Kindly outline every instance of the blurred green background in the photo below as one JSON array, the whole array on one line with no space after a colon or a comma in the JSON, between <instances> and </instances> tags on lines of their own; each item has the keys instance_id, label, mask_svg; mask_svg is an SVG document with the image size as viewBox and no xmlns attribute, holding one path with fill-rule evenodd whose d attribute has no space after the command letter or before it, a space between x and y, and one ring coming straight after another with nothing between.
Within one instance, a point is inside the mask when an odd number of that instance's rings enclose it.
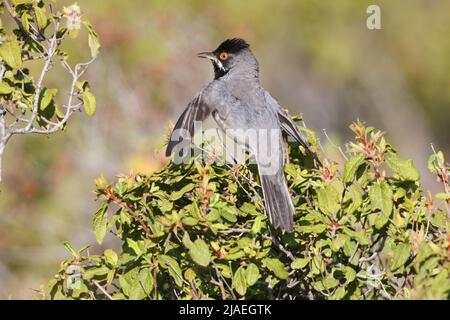
<instances>
[{"instance_id":1,"label":"blurred green background","mask_svg":"<svg viewBox=\"0 0 450 320\"><path fill-rule=\"evenodd\" d=\"M413 158L421 172L425 172L431 143L448 154L450 147L450 36L450 1L437 0L333 1L220 1L77 0L85 16L90 19L100 35L102 46L99 58L89 69L87 76L97 97L98 111L93 119L77 114L72 119L66 132L48 137L39 136L15 137L7 147L4 165L4 190L0 196L0 298L28 298L57 271L59 261L68 256L61 242L68 240L76 247L95 242L90 226L92 215L96 207L93 180L102 174L110 181L119 173L154 171L167 161L162 154L155 154L154 149L163 139L169 120L175 121L186 104L201 86L211 79L213 73L210 64L196 57L197 52L213 49L223 40L230 37L243 37L249 42L260 63L262 83L292 114L302 114L308 127L318 132L328 156L339 161L339 152L322 133L324 128L334 144L342 145L352 136L347 125L358 118L387 132L387 137L399 150L403 157ZM377 4L381 7L382 30L368 30L366 26L368 4ZM76 43L71 49L77 58L85 57L88 49ZM422 179L427 187L435 191L438 187L428 174L423 174ZM49 81L57 84L59 77L56 73ZM58 0L57 6L71 2ZM102 247L96 246L90 252L100 251ZM114 246L108 238L106 246Z\"/></svg>"}]
</instances>

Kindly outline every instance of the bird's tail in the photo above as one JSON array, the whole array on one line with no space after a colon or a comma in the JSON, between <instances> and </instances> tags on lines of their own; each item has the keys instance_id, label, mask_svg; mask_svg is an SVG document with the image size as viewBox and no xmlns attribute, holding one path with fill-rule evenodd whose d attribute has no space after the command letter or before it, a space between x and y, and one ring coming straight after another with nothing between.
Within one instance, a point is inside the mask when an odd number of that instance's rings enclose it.
<instances>
[{"instance_id":1,"label":"bird's tail","mask_svg":"<svg viewBox=\"0 0 450 320\"><path fill-rule=\"evenodd\" d=\"M293 221L294 209L284 174L282 169L275 174L271 175L264 175L260 174L261 179L266 211L273 227L282 229L289 232L293 232Z\"/></svg>"}]
</instances>

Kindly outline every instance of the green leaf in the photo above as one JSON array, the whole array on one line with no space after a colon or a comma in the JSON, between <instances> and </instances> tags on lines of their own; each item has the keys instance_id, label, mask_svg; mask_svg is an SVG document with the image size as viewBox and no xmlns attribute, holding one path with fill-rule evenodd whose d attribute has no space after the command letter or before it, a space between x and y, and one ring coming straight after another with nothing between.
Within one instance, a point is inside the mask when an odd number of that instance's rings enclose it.
<instances>
[{"instance_id":1,"label":"green leaf","mask_svg":"<svg viewBox=\"0 0 450 320\"><path fill-rule=\"evenodd\" d=\"M247 290L246 273L243 267L242 266L238 268L234 274L233 279L233 285L236 292L242 296L244 296L245 295Z\"/></svg>"},{"instance_id":2,"label":"green leaf","mask_svg":"<svg viewBox=\"0 0 450 320\"><path fill-rule=\"evenodd\" d=\"M246 216L247 214L254 215L258 215L258 212L256 206L247 202L246 202L238 209L245 214L243 215Z\"/></svg>"},{"instance_id":3,"label":"green leaf","mask_svg":"<svg viewBox=\"0 0 450 320\"><path fill-rule=\"evenodd\" d=\"M433 293L433 296L438 297L443 300L448 299L448 292L450 292L450 278L447 269L443 269L445 270L440 271L436 276L429 281L430 285L430 291L434 292Z\"/></svg>"},{"instance_id":4,"label":"green leaf","mask_svg":"<svg viewBox=\"0 0 450 320\"><path fill-rule=\"evenodd\" d=\"M319 234L323 233L326 229L327 228L326 225L322 224L318 224L314 225L304 225L300 226L300 229L302 233L312 233Z\"/></svg>"},{"instance_id":5,"label":"green leaf","mask_svg":"<svg viewBox=\"0 0 450 320\"><path fill-rule=\"evenodd\" d=\"M377 210L381 210L381 214L377 218L375 222L375 227L380 230L388 221L392 211L393 205L392 199L393 195L392 189L386 182L382 181L371 186L369 192L369 196L371 203L372 210L376 211Z\"/></svg>"},{"instance_id":6,"label":"green leaf","mask_svg":"<svg viewBox=\"0 0 450 320\"><path fill-rule=\"evenodd\" d=\"M190 283L195 280L197 276L195 272L192 268L188 268L185 272L184 274L184 278Z\"/></svg>"},{"instance_id":7,"label":"green leaf","mask_svg":"<svg viewBox=\"0 0 450 320\"><path fill-rule=\"evenodd\" d=\"M228 221L229 222L233 223L237 221L237 217L236 216L233 212L232 214L232 208L224 208L219 210L221 217Z\"/></svg>"},{"instance_id":8,"label":"green leaf","mask_svg":"<svg viewBox=\"0 0 450 320\"><path fill-rule=\"evenodd\" d=\"M439 193L435 195L436 198L440 200L450 200L450 193Z\"/></svg>"},{"instance_id":9,"label":"green leaf","mask_svg":"<svg viewBox=\"0 0 450 320\"><path fill-rule=\"evenodd\" d=\"M191 217L185 217L182 219L182 223L188 226L194 226L198 224L199 220L195 218Z\"/></svg>"},{"instance_id":10,"label":"green leaf","mask_svg":"<svg viewBox=\"0 0 450 320\"><path fill-rule=\"evenodd\" d=\"M140 276L139 272L138 267L127 272L123 275L119 276L119 284L124 294L131 300L141 300L147 297L147 293L145 292L141 283L140 279L147 281L144 277L144 275Z\"/></svg>"},{"instance_id":11,"label":"green leaf","mask_svg":"<svg viewBox=\"0 0 450 320\"><path fill-rule=\"evenodd\" d=\"M428 169L433 173L437 173L438 169L444 166L445 162L445 158L443 153L442 151L438 151L437 153L431 155L428 160Z\"/></svg>"},{"instance_id":12,"label":"green leaf","mask_svg":"<svg viewBox=\"0 0 450 320\"><path fill-rule=\"evenodd\" d=\"M446 212L442 211L437 211L431 216L430 221L433 225L441 229L445 229L448 219L448 216Z\"/></svg>"},{"instance_id":13,"label":"green leaf","mask_svg":"<svg viewBox=\"0 0 450 320\"><path fill-rule=\"evenodd\" d=\"M364 161L364 156L362 155L355 155L348 160L345 165L343 178L343 182L346 184L352 181L353 181L354 178L359 167Z\"/></svg>"},{"instance_id":14,"label":"green leaf","mask_svg":"<svg viewBox=\"0 0 450 320\"><path fill-rule=\"evenodd\" d=\"M392 271L394 271L398 269L406 263L410 256L411 252L411 248L409 244L399 244L395 247L394 251L394 255L393 262L390 269Z\"/></svg>"},{"instance_id":15,"label":"green leaf","mask_svg":"<svg viewBox=\"0 0 450 320\"><path fill-rule=\"evenodd\" d=\"M102 267L93 268L89 269L83 273L83 278L87 280L89 280L97 276L104 276L108 274L110 270L110 269L105 266L100 266Z\"/></svg>"},{"instance_id":16,"label":"green leaf","mask_svg":"<svg viewBox=\"0 0 450 320\"><path fill-rule=\"evenodd\" d=\"M42 8L36 5L35 4L34 9L36 16L37 23L39 27L39 28L44 29L47 25L47 17L45 7L42 7Z\"/></svg>"},{"instance_id":17,"label":"green leaf","mask_svg":"<svg viewBox=\"0 0 450 320\"><path fill-rule=\"evenodd\" d=\"M249 287L254 285L258 280L260 277L260 273L258 267L253 263L251 263L247 268L245 271L246 277L246 282Z\"/></svg>"},{"instance_id":18,"label":"green leaf","mask_svg":"<svg viewBox=\"0 0 450 320\"><path fill-rule=\"evenodd\" d=\"M167 199L162 199L164 200L158 200L157 203L159 208L163 213L171 211L173 207L173 202L172 202Z\"/></svg>"},{"instance_id":19,"label":"green leaf","mask_svg":"<svg viewBox=\"0 0 450 320\"><path fill-rule=\"evenodd\" d=\"M21 69L22 67L21 48L17 40L13 40L11 41L7 41L3 42L0 46L0 56L6 63L7 64L14 69Z\"/></svg>"},{"instance_id":20,"label":"green leaf","mask_svg":"<svg viewBox=\"0 0 450 320\"><path fill-rule=\"evenodd\" d=\"M182 271L178 263L175 259L170 256L166 255L159 255L158 257L158 261L164 269L168 270L168 271L170 275L174 280L177 285L181 287L183 284Z\"/></svg>"},{"instance_id":21,"label":"green leaf","mask_svg":"<svg viewBox=\"0 0 450 320\"><path fill-rule=\"evenodd\" d=\"M287 279L289 275L285 268L284 264L278 259L274 258L266 258L262 260L263 264L279 278L282 279Z\"/></svg>"},{"instance_id":22,"label":"green leaf","mask_svg":"<svg viewBox=\"0 0 450 320\"><path fill-rule=\"evenodd\" d=\"M311 258L309 257L305 258L297 258L291 263L291 267L292 269L301 270L305 268L311 260Z\"/></svg>"},{"instance_id":23,"label":"green leaf","mask_svg":"<svg viewBox=\"0 0 450 320\"><path fill-rule=\"evenodd\" d=\"M14 5L25 4L29 4L33 3L34 0L12 0L12 2Z\"/></svg>"},{"instance_id":24,"label":"green leaf","mask_svg":"<svg viewBox=\"0 0 450 320\"><path fill-rule=\"evenodd\" d=\"M193 243L190 238L188 232L185 232L182 238L182 242L185 247L189 249Z\"/></svg>"},{"instance_id":25,"label":"green leaf","mask_svg":"<svg viewBox=\"0 0 450 320\"><path fill-rule=\"evenodd\" d=\"M310 276L311 274L319 276L320 275L324 275L327 268L325 261L318 256L314 256L312 260L311 267L311 269ZM321 283L320 282L324 281L324 279L319 279L314 281L316 281L316 284L320 283L320 285L324 288L322 285L324 285L325 284ZM332 277L333 277L331 273L329 276Z\"/></svg>"},{"instance_id":26,"label":"green leaf","mask_svg":"<svg viewBox=\"0 0 450 320\"><path fill-rule=\"evenodd\" d=\"M341 300L345 297L346 293L346 288L342 287L338 287L330 297L330 299L337 300Z\"/></svg>"},{"instance_id":27,"label":"green leaf","mask_svg":"<svg viewBox=\"0 0 450 320\"><path fill-rule=\"evenodd\" d=\"M94 214L93 221L93 228L94 234L98 243L101 244L103 240L107 230L107 208L108 208L107 204L105 204Z\"/></svg>"},{"instance_id":28,"label":"green leaf","mask_svg":"<svg viewBox=\"0 0 450 320\"><path fill-rule=\"evenodd\" d=\"M79 257L79 255L69 242L65 241L64 244L65 248L70 252L68 253L71 253L73 257Z\"/></svg>"},{"instance_id":29,"label":"green leaf","mask_svg":"<svg viewBox=\"0 0 450 320\"><path fill-rule=\"evenodd\" d=\"M349 241L347 236L343 234L339 233L341 234L337 234L335 238L332 241L331 248L333 252L337 252L342 248L343 248L346 242Z\"/></svg>"},{"instance_id":30,"label":"green leaf","mask_svg":"<svg viewBox=\"0 0 450 320\"><path fill-rule=\"evenodd\" d=\"M28 33L30 30L30 22L32 22L32 18L30 14L27 12L26 12L22 14L21 18L21 22L23 26L23 27Z\"/></svg>"},{"instance_id":31,"label":"green leaf","mask_svg":"<svg viewBox=\"0 0 450 320\"><path fill-rule=\"evenodd\" d=\"M217 263L217 267L220 271L221 275L226 278L229 279L232 277L231 272L230 266L225 264Z\"/></svg>"},{"instance_id":32,"label":"green leaf","mask_svg":"<svg viewBox=\"0 0 450 320\"><path fill-rule=\"evenodd\" d=\"M403 179L413 181L418 181L420 178L420 174L416 167L414 165L412 160L411 159L407 160L400 159L397 155L392 155L386 159L386 162L390 169L399 176Z\"/></svg>"},{"instance_id":33,"label":"green leaf","mask_svg":"<svg viewBox=\"0 0 450 320\"><path fill-rule=\"evenodd\" d=\"M152 292L153 286L154 283L152 274L150 268L145 268L139 271L138 279L141 286L147 297Z\"/></svg>"},{"instance_id":34,"label":"green leaf","mask_svg":"<svg viewBox=\"0 0 450 320\"><path fill-rule=\"evenodd\" d=\"M80 81L77 81L76 84L75 83L77 89L81 92L90 91L90 86L88 81L84 80Z\"/></svg>"},{"instance_id":35,"label":"green leaf","mask_svg":"<svg viewBox=\"0 0 450 320\"><path fill-rule=\"evenodd\" d=\"M79 255L86 250L92 246L90 245L86 245L82 247L77 251L78 255Z\"/></svg>"},{"instance_id":36,"label":"green leaf","mask_svg":"<svg viewBox=\"0 0 450 320\"><path fill-rule=\"evenodd\" d=\"M188 192L192 191L195 187L195 184L193 183L189 183L179 190L174 192L170 195L170 199L171 201L175 201L181 198L185 194Z\"/></svg>"},{"instance_id":37,"label":"green leaf","mask_svg":"<svg viewBox=\"0 0 450 320\"><path fill-rule=\"evenodd\" d=\"M319 290L323 291L329 289L331 289L339 285L339 281L332 276L330 275L325 278L321 279L316 282L315 287Z\"/></svg>"},{"instance_id":38,"label":"green leaf","mask_svg":"<svg viewBox=\"0 0 450 320\"><path fill-rule=\"evenodd\" d=\"M332 184L328 183L324 187L317 190L318 204L319 209L323 212L329 215L337 212L340 208L339 199L340 196L338 191L336 189Z\"/></svg>"},{"instance_id":39,"label":"green leaf","mask_svg":"<svg viewBox=\"0 0 450 320\"><path fill-rule=\"evenodd\" d=\"M352 230L347 227L344 227L344 233L350 237L350 238L354 239L361 245L366 245L370 244L370 240L364 230L360 231L356 231Z\"/></svg>"},{"instance_id":40,"label":"green leaf","mask_svg":"<svg viewBox=\"0 0 450 320\"><path fill-rule=\"evenodd\" d=\"M347 209L347 213L352 214L361 207L363 201L362 196L362 194L360 190L356 185L357 184L351 184L346 195L345 201L347 201L347 199L351 199L349 205Z\"/></svg>"},{"instance_id":41,"label":"green leaf","mask_svg":"<svg viewBox=\"0 0 450 320\"><path fill-rule=\"evenodd\" d=\"M317 136L315 132L303 126L297 126L298 130L299 128L300 130L308 133L308 137L307 139L310 144L315 147L316 145L317 147L317 140L318 142Z\"/></svg>"},{"instance_id":42,"label":"green leaf","mask_svg":"<svg viewBox=\"0 0 450 320\"><path fill-rule=\"evenodd\" d=\"M13 88L8 85L8 84L4 82L0 82L0 94L6 94L4 95L12 93L13 89Z\"/></svg>"},{"instance_id":43,"label":"green leaf","mask_svg":"<svg viewBox=\"0 0 450 320\"><path fill-rule=\"evenodd\" d=\"M426 242L421 242L420 246L419 247L419 251L417 255L417 261L418 263L422 263L424 261L430 256L433 254L433 251L429 244Z\"/></svg>"},{"instance_id":44,"label":"green leaf","mask_svg":"<svg viewBox=\"0 0 450 320\"><path fill-rule=\"evenodd\" d=\"M95 114L96 110L96 99L92 92L88 91L84 91L82 94L83 105L86 113L88 116L92 116Z\"/></svg>"},{"instance_id":45,"label":"green leaf","mask_svg":"<svg viewBox=\"0 0 450 320\"><path fill-rule=\"evenodd\" d=\"M260 233L262 224L262 220L264 219L264 216L257 216L254 221L251 231L255 235Z\"/></svg>"},{"instance_id":46,"label":"green leaf","mask_svg":"<svg viewBox=\"0 0 450 320\"><path fill-rule=\"evenodd\" d=\"M345 267L344 267L343 271L346 279L346 283L349 283L355 280L357 272L351 267L347 266Z\"/></svg>"},{"instance_id":47,"label":"green leaf","mask_svg":"<svg viewBox=\"0 0 450 320\"><path fill-rule=\"evenodd\" d=\"M85 20L84 19L83 23L86 27L87 28L89 33L88 38L88 43L90 48L91 54L92 57L96 57L98 54L100 46L100 43L98 35L94 29L91 23Z\"/></svg>"},{"instance_id":48,"label":"green leaf","mask_svg":"<svg viewBox=\"0 0 450 320\"><path fill-rule=\"evenodd\" d=\"M194 262L201 266L205 267L209 265L211 258L208 245L201 239L198 239L190 246L189 251L190 256Z\"/></svg>"},{"instance_id":49,"label":"green leaf","mask_svg":"<svg viewBox=\"0 0 450 320\"><path fill-rule=\"evenodd\" d=\"M127 238L126 240L128 247L129 247L134 251L137 256L141 256L143 252L141 250L137 242L130 238Z\"/></svg>"},{"instance_id":50,"label":"green leaf","mask_svg":"<svg viewBox=\"0 0 450 320\"><path fill-rule=\"evenodd\" d=\"M104 252L104 256L107 263L108 263L112 266L116 266L118 261L118 257L116 253L111 249L106 249Z\"/></svg>"},{"instance_id":51,"label":"green leaf","mask_svg":"<svg viewBox=\"0 0 450 320\"><path fill-rule=\"evenodd\" d=\"M292 163L289 163L285 165L284 169L287 175L288 175L294 178L295 177L299 175L299 169L298 165L296 165Z\"/></svg>"},{"instance_id":52,"label":"green leaf","mask_svg":"<svg viewBox=\"0 0 450 320\"><path fill-rule=\"evenodd\" d=\"M44 89L40 103L40 110L44 111L51 103L54 98L57 94L58 90L57 88L52 88L54 89Z\"/></svg>"}]
</instances>

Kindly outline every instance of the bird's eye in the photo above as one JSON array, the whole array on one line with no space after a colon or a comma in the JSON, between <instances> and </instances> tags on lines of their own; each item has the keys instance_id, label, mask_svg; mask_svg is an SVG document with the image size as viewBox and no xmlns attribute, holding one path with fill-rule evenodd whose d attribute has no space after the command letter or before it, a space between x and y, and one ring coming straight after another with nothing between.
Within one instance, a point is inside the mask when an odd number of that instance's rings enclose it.
<instances>
[{"instance_id":1,"label":"bird's eye","mask_svg":"<svg viewBox=\"0 0 450 320\"><path fill-rule=\"evenodd\" d=\"M223 61L224 61L228 59L228 54L226 52L222 52L221 54L220 52L219 59Z\"/></svg>"}]
</instances>

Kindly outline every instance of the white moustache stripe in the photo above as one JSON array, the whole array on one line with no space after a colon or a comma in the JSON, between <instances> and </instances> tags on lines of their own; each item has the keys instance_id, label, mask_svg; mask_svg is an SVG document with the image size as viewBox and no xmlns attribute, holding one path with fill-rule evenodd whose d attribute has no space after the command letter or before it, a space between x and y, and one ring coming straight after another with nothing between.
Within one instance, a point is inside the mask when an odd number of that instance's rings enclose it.
<instances>
[{"instance_id":1,"label":"white moustache stripe","mask_svg":"<svg viewBox=\"0 0 450 320\"><path fill-rule=\"evenodd\" d=\"M220 62L222 61L216 60L215 61L216 63L219 68L220 69L225 72L226 71L222 63Z\"/></svg>"}]
</instances>

